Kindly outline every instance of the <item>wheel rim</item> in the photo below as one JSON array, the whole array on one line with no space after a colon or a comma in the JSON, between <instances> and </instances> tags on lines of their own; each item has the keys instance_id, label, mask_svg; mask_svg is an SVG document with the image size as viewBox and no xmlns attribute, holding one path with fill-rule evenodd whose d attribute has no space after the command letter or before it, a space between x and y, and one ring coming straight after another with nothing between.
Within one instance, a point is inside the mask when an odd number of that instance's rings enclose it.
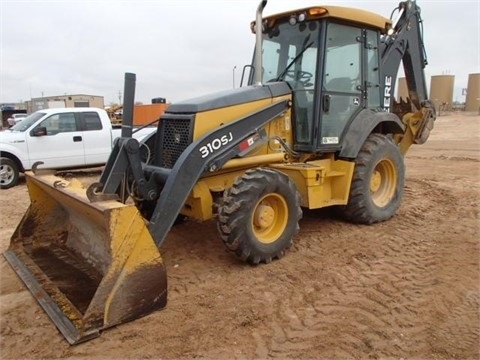
<instances>
[{"instance_id":1,"label":"wheel rim","mask_svg":"<svg viewBox=\"0 0 480 360\"><path fill-rule=\"evenodd\" d=\"M260 199L260 200L255 207L252 219L252 227L254 234L259 241L264 244L269 244L274 242L283 234L288 222L288 206L286 200L281 195L272 193L267 195Z\"/></svg>"},{"instance_id":2,"label":"wheel rim","mask_svg":"<svg viewBox=\"0 0 480 360\"><path fill-rule=\"evenodd\" d=\"M13 168L7 165L0 165L0 183L3 185L9 184L12 180L14 176L14 173Z\"/></svg>"},{"instance_id":3,"label":"wheel rim","mask_svg":"<svg viewBox=\"0 0 480 360\"><path fill-rule=\"evenodd\" d=\"M379 207L383 207L389 204L395 194L397 183L397 172L393 162L388 159L382 159L376 166L373 172L370 182L370 190L372 199L375 205Z\"/></svg>"}]
</instances>

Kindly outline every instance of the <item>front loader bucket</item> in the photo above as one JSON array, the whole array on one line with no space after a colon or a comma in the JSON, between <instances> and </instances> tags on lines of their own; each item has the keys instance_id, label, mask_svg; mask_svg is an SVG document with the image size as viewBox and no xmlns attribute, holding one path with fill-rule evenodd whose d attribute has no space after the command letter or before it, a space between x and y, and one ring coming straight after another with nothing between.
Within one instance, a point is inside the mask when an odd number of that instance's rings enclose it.
<instances>
[{"instance_id":1,"label":"front loader bucket","mask_svg":"<svg viewBox=\"0 0 480 360\"><path fill-rule=\"evenodd\" d=\"M58 185L66 182L53 175L39 175L27 174L27 183L31 204L12 237L10 245L4 256L70 344L75 344L97 336L101 330L145 315L166 305L167 292L166 271L158 249L136 207L123 204L113 200L90 203L83 188L72 183L65 187Z\"/></svg>"}]
</instances>

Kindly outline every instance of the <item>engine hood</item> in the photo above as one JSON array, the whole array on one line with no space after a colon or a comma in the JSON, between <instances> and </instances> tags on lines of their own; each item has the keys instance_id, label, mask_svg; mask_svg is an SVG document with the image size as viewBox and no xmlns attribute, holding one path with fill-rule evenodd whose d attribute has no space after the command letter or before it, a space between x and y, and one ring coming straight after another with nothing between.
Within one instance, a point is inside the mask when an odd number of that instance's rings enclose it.
<instances>
[{"instance_id":1,"label":"engine hood","mask_svg":"<svg viewBox=\"0 0 480 360\"><path fill-rule=\"evenodd\" d=\"M290 87L284 82L277 82L260 85L253 85L219 92L179 102L173 104L169 106L166 112L175 114L196 113L236 105L279 96L287 95L291 93Z\"/></svg>"}]
</instances>

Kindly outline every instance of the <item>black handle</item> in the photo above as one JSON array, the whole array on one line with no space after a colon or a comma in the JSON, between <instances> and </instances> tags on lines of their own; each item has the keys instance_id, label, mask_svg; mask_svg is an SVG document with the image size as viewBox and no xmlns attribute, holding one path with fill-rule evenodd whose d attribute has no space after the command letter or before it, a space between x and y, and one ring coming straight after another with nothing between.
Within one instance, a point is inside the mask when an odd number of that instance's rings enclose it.
<instances>
[{"instance_id":1,"label":"black handle","mask_svg":"<svg viewBox=\"0 0 480 360\"><path fill-rule=\"evenodd\" d=\"M326 113L328 113L330 108L330 102L331 96L329 94L325 94L323 97L323 105L322 103L323 111Z\"/></svg>"},{"instance_id":2,"label":"black handle","mask_svg":"<svg viewBox=\"0 0 480 360\"><path fill-rule=\"evenodd\" d=\"M74 136L73 139L74 142L80 142L82 141L82 137L80 136Z\"/></svg>"}]
</instances>

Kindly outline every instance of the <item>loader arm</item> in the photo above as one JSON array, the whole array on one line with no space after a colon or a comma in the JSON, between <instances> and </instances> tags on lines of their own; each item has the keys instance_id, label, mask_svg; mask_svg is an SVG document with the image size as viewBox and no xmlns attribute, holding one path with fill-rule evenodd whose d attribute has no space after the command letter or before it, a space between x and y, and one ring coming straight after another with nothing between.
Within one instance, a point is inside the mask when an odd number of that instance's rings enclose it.
<instances>
[{"instance_id":1,"label":"loader arm","mask_svg":"<svg viewBox=\"0 0 480 360\"><path fill-rule=\"evenodd\" d=\"M157 246L161 246L167 234L174 222L190 192L202 174L206 172L212 172L219 169L229 160L246 150L243 146L255 147L256 142L266 140L265 135L261 133L262 128L275 118L287 110L290 102L287 100L283 100L225 126L213 131L187 147L176 163L167 179L150 221L149 229ZM214 141L226 135L232 139L227 146L221 148L216 152L209 152L207 156L202 150Z\"/></svg>"},{"instance_id":2,"label":"loader arm","mask_svg":"<svg viewBox=\"0 0 480 360\"><path fill-rule=\"evenodd\" d=\"M131 143L136 141L130 138L121 139L117 143L113 152L101 177L101 181L105 180L104 184L93 184L97 189L89 192L95 194L90 198L101 200L115 195L127 170L131 172L136 182L142 185L137 187L141 196L146 197L150 200L158 199L148 227L157 247L161 246L191 191L198 180L204 173L209 173L219 170L227 161L240 154L244 154L255 147L258 143L266 141L266 134L262 128L289 108L290 100L282 100L253 113L212 131L188 146L179 158L172 169L146 165L142 171L138 147ZM213 144L218 143L221 138L226 144L215 150ZM148 174L148 179L143 174Z\"/></svg>"}]
</instances>

